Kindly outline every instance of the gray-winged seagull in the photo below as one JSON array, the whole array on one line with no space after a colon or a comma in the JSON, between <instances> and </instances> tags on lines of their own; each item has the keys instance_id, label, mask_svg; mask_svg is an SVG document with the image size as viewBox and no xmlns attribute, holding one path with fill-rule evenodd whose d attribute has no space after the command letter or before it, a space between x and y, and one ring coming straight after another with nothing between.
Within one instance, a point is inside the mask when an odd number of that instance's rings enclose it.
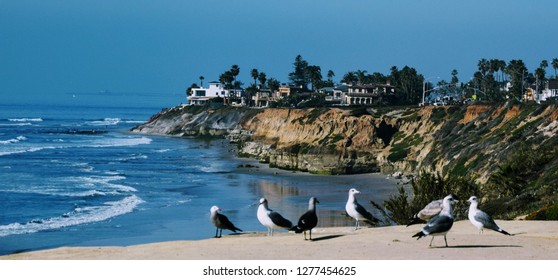
<instances>
[{"instance_id":1,"label":"gray-winged seagull","mask_svg":"<svg viewBox=\"0 0 558 280\"><path fill-rule=\"evenodd\" d=\"M299 233L303 232L304 234L304 239L307 240L306 235L306 231L309 231L309 239L312 240L311 234L311 230L317 225L318 219L316 212L316 203L319 203L318 199L314 198L316 197L311 197L309 201L309 204L308 211L303 214L299 219L297 226L294 227L294 232Z\"/></svg>"},{"instance_id":2,"label":"gray-winged seagull","mask_svg":"<svg viewBox=\"0 0 558 280\"><path fill-rule=\"evenodd\" d=\"M410 219L410 221L407 225L407 227L414 224L422 223L426 222L432 218L433 217L439 214L442 209L442 203L443 199L438 199L440 200L436 200L432 201L428 204ZM458 199L454 196L453 197L454 199Z\"/></svg>"},{"instance_id":3,"label":"gray-winged seagull","mask_svg":"<svg viewBox=\"0 0 558 280\"><path fill-rule=\"evenodd\" d=\"M222 230L225 229L235 232L237 231L241 231L242 233L242 230L236 227L225 215L219 213L217 212L222 210L217 206L212 206L210 210L210 219L212 223L216 226L216 232L215 237L219 238L220 237L222 236Z\"/></svg>"},{"instance_id":4,"label":"gray-winged seagull","mask_svg":"<svg viewBox=\"0 0 558 280\"><path fill-rule=\"evenodd\" d=\"M468 213L468 217L470 221L473 225L479 229L479 234L482 233L484 228L490 229L501 233L507 235L512 235L499 227L495 222L489 215L478 208L478 200L476 196L471 196L468 200L470 203L470 205Z\"/></svg>"},{"instance_id":5,"label":"gray-winged seagull","mask_svg":"<svg viewBox=\"0 0 558 280\"><path fill-rule=\"evenodd\" d=\"M370 223L375 224L380 221L376 218L362 206L357 202L355 195L360 193L357 189L351 188L349 192L348 200L346 204L345 209L348 215L356 220L355 231L360 227L359 221L365 221Z\"/></svg>"},{"instance_id":6,"label":"gray-winged seagull","mask_svg":"<svg viewBox=\"0 0 558 280\"><path fill-rule=\"evenodd\" d=\"M261 198L259 202L259 206L257 212L257 218L261 224L268 228L268 236L273 236L273 229L290 229L293 227L292 222L288 220L283 217L278 213L268 208L268 202L266 198Z\"/></svg>"},{"instance_id":7,"label":"gray-winged seagull","mask_svg":"<svg viewBox=\"0 0 558 280\"><path fill-rule=\"evenodd\" d=\"M454 199L452 195L447 195L443 200L442 205L442 209L439 214L431 218L423 228L421 231L411 237L417 237L417 240L424 236L431 235L432 237L429 247L431 247L434 237L439 235L443 235L446 247L448 247L446 235L452 227L454 221L452 205L459 201Z\"/></svg>"}]
</instances>

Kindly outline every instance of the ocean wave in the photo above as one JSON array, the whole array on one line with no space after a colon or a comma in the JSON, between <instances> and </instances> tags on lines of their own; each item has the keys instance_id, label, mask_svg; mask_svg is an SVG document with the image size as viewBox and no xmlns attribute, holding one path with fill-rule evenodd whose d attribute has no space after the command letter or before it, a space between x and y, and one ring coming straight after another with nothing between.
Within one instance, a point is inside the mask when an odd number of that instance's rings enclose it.
<instances>
[{"instance_id":1,"label":"ocean wave","mask_svg":"<svg viewBox=\"0 0 558 280\"><path fill-rule=\"evenodd\" d=\"M0 237L17 234L25 234L48 230L54 230L66 227L79 225L83 224L103 221L118 216L132 212L140 204L144 202L142 199L134 195L132 195L118 201L105 202L102 206L93 206L78 208L71 212L62 214L61 216L44 219L35 219L25 223L14 223L6 225L0 225Z\"/></svg>"},{"instance_id":2,"label":"ocean wave","mask_svg":"<svg viewBox=\"0 0 558 280\"><path fill-rule=\"evenodd\" d=\"M19 136L17 137L12 139L4 140L0 141L0 144L11 144L16 143L18 142L27 140L27 138L23 136Z\"/></svg>"},{"instance_id":3,"label":"ocean wave","mask_svg":"<svg viewBox=\"0 0 558 280\"><path fill-rule=\"evenodd\" d=\"M136 137L132 138L108 138L99 140L92 143L92 147L97 147L101 148L110 147L133 146L148 144L152 143L152 139L151 139L147 137L141 137L139 138Z\"/></svg>"},{"instance_id":4,"label":"ocean wave","mask_svg":"<svg viewBox=\"0 0 558 280\"><path fill-rule=\"evenodd\" d=\"M115 191L118 193L137 192L137 189L126 185L113 183L114 181L118 181L126 179L126 176L117 175L112 176L98 176L82 177L84 176L76 177L71 177L65 180L73 184L77 183L79 185L88 189L101 190L104 192Z\"/></svg>"},{"instance_id":5,"label":"ocean wave","mask_svg":"<svg viewBox=\"0 0 558 280\"><path fill-rule=\"evenodd\" d=\"M4 156L8 155L24 153L40 151L46 149L55 149L56 147L49 146L47 147L35 147L27 148L11 149L8 151L0 151L0 156Z\"/></svg>"},{"instance_id":6,"label":"ocean wave","mask_svg":"<svg viewBox=\"0 0 558 280\"><path fill-rule=\"evenodd\" d=\"M119 118L103 118L105 119L86 122L87 125L98 126L105 126L118 125L122 120Z\"/></svg>"},{"instance_id":7,"label":"ocean wave","mask_svg":"<svg viewBox=\"0 0 558 280\"><path fill-rule=\"evenodd\" d=\"M0 149L0 156L2 156L25 153L35 152L47 149L57 149L80 148L98 148L121 147L128 147L140 145L150 144L152 141L152 139L145 137L133 138L110 138L96 139L88 143L70 144L69 145L64 142L50 142L56 145L59 143L63 143L58 146L48 146L24 147L12 148L4 150ZM4 140L9 142L4 143L0 142L1 145L11 144L15 143L16 139Z\"/></svg>"},{"instance_id":8,"label":"ocean wave","mask_svg":"<svg viewBox=\"0 0 558 280\"><path fill-rule=\"evenodd\" d=\"M8 121L15 122L41 122L44 120L41 118L10 118L12 119L8 119Z\"/></svg>"},{"instance_id":9,"label":"ocean wave","mask_svg":"<svg viewBox=\"0 0 558 280\"><path fill-rule=\"evenodd\" d=\"M19 126L31 126L34 124L27 122L23 123L19 123L7 124L0 124L0 126L10 127Z\"/></svg>"}]
</instances>

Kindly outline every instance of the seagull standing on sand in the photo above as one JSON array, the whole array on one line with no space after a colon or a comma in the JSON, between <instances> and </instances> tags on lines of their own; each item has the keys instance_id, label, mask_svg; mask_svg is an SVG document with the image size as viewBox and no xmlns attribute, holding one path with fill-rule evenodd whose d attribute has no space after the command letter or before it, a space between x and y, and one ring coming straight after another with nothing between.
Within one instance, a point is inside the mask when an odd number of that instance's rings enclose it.
<instances>
[{"instance_id":1,"label":"seagull standing on sand","mask_svg":"<svg viewBox=\"0 0 558 280\"><path fill-rule=\"evenodd\" d=\"M349 192L348 200L345 207L347 214L356 220L355 231L359 228L360 224L359 221L362 220L374 224L380 221L376 218L362 206L356 201L355 195L360 193L357 189L351 188Z\"/></svg>"},{"instance_id":2,"label":"seagull standing on sand","mask_svg":"<svg viewBox=\"0 0 558 280\"><path fill-rule=\"evenodd\" d=\"M483 233L484 228L490 229L501 233L507 235L512 235L499 227L489 215L476 207L478 207L478 200L476 196L471 196L468 200L470 203L470 205L468 213L468 217L470 221L473 225L479 229L479 234Z\"/></svg>"},{"instance_id":3,"label":"seagull standing on sand","mask_svg":"<svg viewBox=\"0 0 558 280\"><path fill-rule=\"evenodd\" d=\"M442 209L438 215L431 218L423 228L421 231L411 237L417 237L417 240L424 236L431 235L432 237L429 247L431 247L434 237L439 235L443 235L446 247L448 247L446 235L452 227L454 221L452 205L459 201L454 199L452 195L448 195L443 199L442 204Z\"/></svg>"},{"instance_id":4,"label":"seagull standing on sand","mask_svg":"<svg viewBox=\"0 0 558 280\"><path fill-rule=\"evenodd\" d=\"M210 210L210 219L212 223L216 226L216 232L215 237L219 239L222 235L222 230L225 229L235 232L238 231L242 232L242 230L236 227L225 215L219 213L217 212L222 210L217 206L212 206Z\"/></svg>"},{"instance_id":5,"label":"seagull standing on sand","mask_svg":"<svg viewBox=\"0 0 558 280\"><path fill-rule=\"evenodd\" d=\"M290 229L293 227L292 222L288 220L283 217L278 213L268 208L268 202L266 198L261 198L259 202L259 206L257 212L257 218L261 224L268 228L268 236L273 236L273 229Z\"/></svg>"},{"instance_id":6,"label":"seagull standing on sand","mask_svg":"<svg viewBox=\"0 0 558 280\"><path fill-rule=\"evenodd\" d=\"M300 218L298 222L297 226L294 227L294 232L299 233L303 232L304 234L304 239L307 240L306 235L306 231L309 231L309 239L312 240L311 234L311 230L317 225L318 219L316 212L316 203L319 203L318 199L314 198L316 197L311 197L309 201L309 204L308 211L303 214Z\"/></svg>"},{"instance_id":7,"label":"seagull standing on sand","mask_svg":"<svg viewBox=\"0 0 558 280\"><path fill-rule=\"evenodd\" d=\"M442 199L438 200L435 200L426 205L426 206L411 218L409 224L408 222L407 227L411 225L426 222L431 218L434 216L438 215L442 209Z\"/></svg>"}]
</instances>

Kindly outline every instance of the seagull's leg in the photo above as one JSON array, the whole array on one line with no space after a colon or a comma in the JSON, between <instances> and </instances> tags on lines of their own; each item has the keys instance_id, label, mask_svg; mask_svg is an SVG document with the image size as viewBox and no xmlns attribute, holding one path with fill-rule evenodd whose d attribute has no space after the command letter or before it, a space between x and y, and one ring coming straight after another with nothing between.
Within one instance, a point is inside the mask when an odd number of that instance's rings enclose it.
<instances>
[{"instance_id":1,"label":"seagull's leg","mask_svg":"<svg viewBox=\"0 0 558 280\"><path fill-rule=\"evenodd\" d=\"M216 229L215 238L218 238L218 233L219 229L217 227Z\"/></svg>"},{"instance_id":2,"label":"seagull's leg","mask_svg":"<svg viewBox=\"0 0 558 280\"><path fill-rule=\"evenodd\" d=\"M304 240L307 240L306 235L306 231L303 231L304 236Z\"/></svg>"},{"instance_id":3,"label":"seagull's leg","mask_svg":"<svg viewBox=\"0 0 558 280\"><path fill-rule=\"evenodd\" d=\"M435 236L432 236L431 243L430 241L429 247L433 246L432 245L433 240Z\"/></svg>"},{"instance_id":4,"label":"seagull's leg","mask_svg":"<svg viewBox=\"0 0 558 280\"><path fill-rule=\"evenodd\" d=\"M308 239L312 240L311 233L311 228L309 231L309 236L310 238Z\"/></svg>"},{"instance_id":5,"label":"seagull's leg","mask_svg":"<svg viewBox=\"0 0 558 280\"><path fill-rule=\"evenodd\" d=\"M448 247L446 236L445 234L444 237L446 247Z\"/></svg>"}]
</instances>

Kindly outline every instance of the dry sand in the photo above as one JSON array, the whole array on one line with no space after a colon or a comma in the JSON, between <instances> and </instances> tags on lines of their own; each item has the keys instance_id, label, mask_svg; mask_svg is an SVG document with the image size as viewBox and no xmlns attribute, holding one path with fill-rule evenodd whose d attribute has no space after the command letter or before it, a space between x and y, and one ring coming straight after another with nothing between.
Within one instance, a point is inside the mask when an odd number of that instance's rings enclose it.
<instances>
[{"instance_id":1,"label":"dry sand","mask_svg":"<svg viewBox=\"0 0 558 280\"><path fill-rule=\"evenodd\" d=\"M418 260L422 259L433 260L439 259L462 260L558 260L558 221L496 221L499 225L515 236L507 236L488 230L481 234L467 221L457 221L448 235L448 248L444 244L443 237L435 237L432 249L428 246L431 236L417 240L410 237L421 229L423 225L414 225L409 227L399 226L360 229L356 231L352 228L345 227L329 228L316 228L313 232L314 241L305 241L302 234L282 232L269 237L262 232L226 235L219 239L215 238L195 241L175 241L123 247L67 247L2 256L0 259L48 260L46 259L64 260L203 260L211 259L220 260L398 260Z\"/></svg>"}]
</instances>

